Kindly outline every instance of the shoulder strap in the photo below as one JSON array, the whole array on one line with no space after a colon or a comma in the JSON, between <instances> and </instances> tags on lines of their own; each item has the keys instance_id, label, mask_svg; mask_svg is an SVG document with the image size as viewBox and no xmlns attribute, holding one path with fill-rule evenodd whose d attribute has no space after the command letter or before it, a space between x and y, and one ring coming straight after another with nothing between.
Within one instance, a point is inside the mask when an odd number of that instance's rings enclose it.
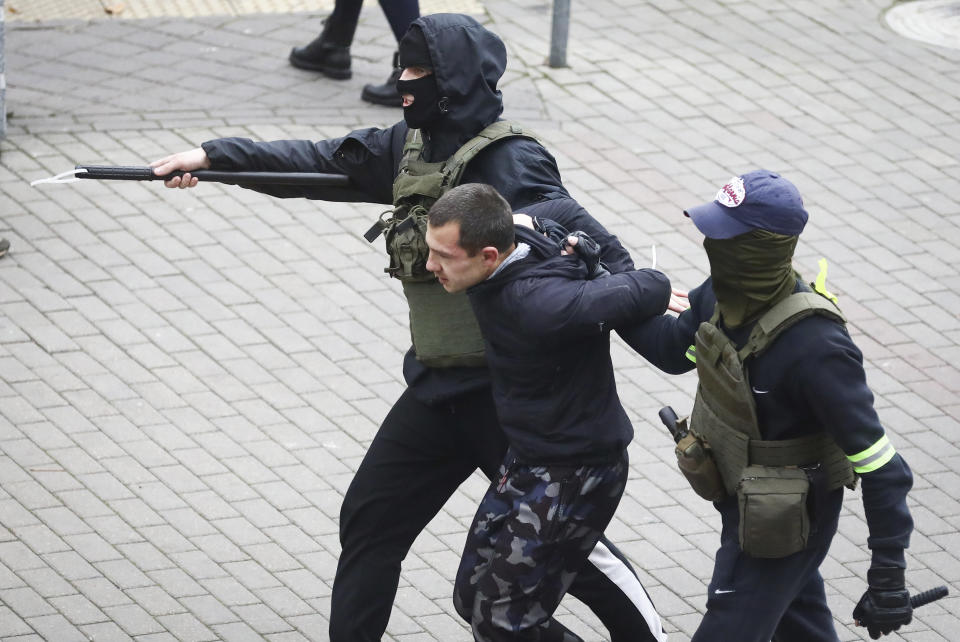
<instances>
[{"instance_id":1,"label":"shoulder strap","mask_svg":"<svg viewBox=\"0 0 960 642\"><path fill-rule=\"evenodd\" d=\"M408 129L402 154L401 160L399 164L399 171L402 172L407 166L411 159L415 159L421 157L423 146L423 140L419 129Z\"/></svg>"},{"instance_id":2,"label":"shoulder strap","mask_svg":"<svg viewBox=\"0 0 960 642\"><path fill-rule=\"evenodd\" d=\"M445 166L444 171L446 175L444 184L452 186L458 185L467 164L486 147L495 142L509 137L524 137L539 142L535 134L529 130L525 131L520 125L507 121L497 121L488 126L458 149Z\"/></svg>"},{"instance_id":3,"label":"shoulder strap","mask_svg":"<svg viewBox=\"0 0 960 642\"><path fill-rule=\"evenodd\" d=\"M788 297L766 312L756 323L746 344L738 353L741 361L752 355L760 354L775 340L777 336L802 319L815 314L823 315L843 324L847 321L837 306L820 294L813 292L797 292Z\"/></svg>"}]
</instances>

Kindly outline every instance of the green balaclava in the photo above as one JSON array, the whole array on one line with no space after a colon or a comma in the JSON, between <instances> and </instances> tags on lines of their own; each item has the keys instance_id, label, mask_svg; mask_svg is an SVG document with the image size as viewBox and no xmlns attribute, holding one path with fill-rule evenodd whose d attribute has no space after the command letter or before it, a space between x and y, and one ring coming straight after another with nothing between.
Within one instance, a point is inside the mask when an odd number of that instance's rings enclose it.
<instances>
[{"instance_id":1,"label":"green balaclava","mask_svg":"<svg viewBox=\"0 0 960 642\"><path fill-rule=\"evenodd\" d=\"M709 260L713 285L724 324L729 328L735 328L753 322L774 305L793 293L799 276L792 267L792 259L799 237L757 229L728 239L704 238L703 244Z\"/></svg>"}]
</instances>

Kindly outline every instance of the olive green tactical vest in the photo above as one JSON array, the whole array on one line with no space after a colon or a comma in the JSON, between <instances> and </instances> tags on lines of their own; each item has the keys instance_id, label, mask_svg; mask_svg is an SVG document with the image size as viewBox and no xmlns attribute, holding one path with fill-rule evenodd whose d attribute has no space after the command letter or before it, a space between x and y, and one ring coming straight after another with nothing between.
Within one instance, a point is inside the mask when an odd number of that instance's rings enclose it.
<instances>
[{"instance_id":1,"label":"olive green tactical vest","mask_svg":"<svg viewBox=\"0 0 960 642\"><path fill-rule=\"evenodd\" d=\"M744 347L738 351L730 340L717 326L720 307L716 307L711 320L700 325L695 337L696 361L699 383L690 422L691 427L710 447L717 462L727 493L734 495L743 470L747 465L784 466L802 466L819 464L826 470L831 489L855 484L853 468L846 456L830 435L824 432L795 439L772 441L762 440L745 360L766 350L782 332L802 319L814 314L821 314L845 324L845 319L837 307L820 295L812 292L799 292L787 297L764 314L757 323Z\"/></svg>"},{"instance_id":2,"label":"olive green tactical vest","mask_svg":"<svg viewBox=\"0 0 960 642\"><path fill-rule=\"evenodd\" d=\"M507 121L499 121L488 126L445 161L433 163L422 160L423 142L419 130L409 130L398 172L393 185L393 210L385 212L365 236L370 243L383 232L390 261L385 272L400 280L409 306L409 322L413 346L418 360L430 367L481 366L485 364L483 339L466 293L447 293L426 266L429 251L425 239L428 209L445 193L459 184L467 163L490 144L505 138L520 136L537 140L533 134Z\"/></svg>"}]
</instances>

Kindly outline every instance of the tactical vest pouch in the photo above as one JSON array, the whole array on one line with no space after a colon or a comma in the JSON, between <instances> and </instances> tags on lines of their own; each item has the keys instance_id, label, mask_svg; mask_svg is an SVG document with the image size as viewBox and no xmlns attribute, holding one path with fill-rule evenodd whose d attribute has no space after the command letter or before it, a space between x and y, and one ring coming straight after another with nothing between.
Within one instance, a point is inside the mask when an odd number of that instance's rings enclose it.
<instances>
[{"instance_id":1,"label":"tactical vest pouch","mask_svg":"<svg viewBox=\"0 0 960 642\"><path fill-rule=\"evenodd\" d=\"M678 467L693 489L700 497L713 502L722 501L726 496L723 482L709 446L695 432L689 432L678 441L675 448L677 459Z\"/></svg>"},{"instance_id":2,"label":"tactical vest pouch","mask_svg":"<svg viewBox=\"0 0 960 642\"><path fill-rule=\"evenodd\" d=\"M737 489L740 516L739 535L741 550L752 557L773 559L782 558L803 550L807 544L810 528L807 500L810 489L810 483L805 471L799 468L752 465L745 468Z\"/></svg>"},{"instance_id":3,"label":"tactical vest pouch","mask_svg":"<svg viewBox=\"0 0 960 642\"><path fill-rule=\"evenodd\" d=\"M385 269L387 273L403 282L412 281L416 282L436 280L435 275L426 269L426 262L429 251L425 239L427 223L427 210L420 205L410 208L405 217L399 220L391 219L386 227L386 247L390 260L389 267Z\"/></svg>"},{"instance_id":4,"label":"tactical vest pouch","mask_svg":"<svg viewBox=\"0 0 960 642\"><path fill-rule=\"evenodd\" d=\"M472 367L485 365L483 340L473 310L465 293L449 294L435 278L429 281L418 281L406 280L402 282L404 293L409 303L410 315L410 328L414 348L419 361L430 367Z\"/></svg>"},{"instance_id":5,"label":"tactical vest pouch","mask_svg":"<svg viewBox=\"0 0 960 642\"><path fill-rule=\"evenodd\" d=\"M721 418L711 405L704 398L703 383L698 387L690 420L691 428L709 447L714 458L727 495L734 495L741 477L741 471L749 464L749 451L750 437L738 428Z\"/></svg>"}]
</instances>

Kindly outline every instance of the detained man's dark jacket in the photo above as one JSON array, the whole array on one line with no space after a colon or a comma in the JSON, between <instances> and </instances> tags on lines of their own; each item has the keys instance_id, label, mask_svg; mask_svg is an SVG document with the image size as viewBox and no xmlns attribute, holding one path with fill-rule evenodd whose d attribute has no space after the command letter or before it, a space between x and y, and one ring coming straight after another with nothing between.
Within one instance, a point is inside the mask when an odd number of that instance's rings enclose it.
<instances>
[{"instance_id":1,"label":"detained man's dark jacket","mask_svg":"<svg viewBox=\"0 0 960 642\"><path fill-rule=\"evenodd\" d=\"M297 197L335 201L391 203L393 182L396 177L408 128L403 120L385 129L370 128L353 131L342 137L316 142L304 140L256 142L243 138L224 138L202 143L214 170L339 173L350 176L352 185L350 189L289 186L262 186L257 190L278 197ZM436 14L415 20L426 36L441 95L448 97L448 112L440 125L425 133L428 161L439 161L447 158L483 128L499 119L503 110L502 97L496 86L506 67L506 52L502 43L470 17L453 14ZM495 187L514 208L553 219L571 230L584 230L601 244L605 264L612 272L633 269L633 262L617 240L568 196L554 158L543 146L529 139L516 137L500 141L483 150L466 168L461 183L486 183ZM426 402L437 402L490 384L486 368L425 368L410 350L404 361L404 377L418 398Z\"/></svg>"},{"instance_id":2,"label":"detained man's dark jacket","mask_svg":"<svg viewBox=\"0 0 960 642\"><path fill-rule=\"evenodd\" d=\"M617 395L608 337L611 330L665 312L671 295L668 277L654 270L631 270L587 280L587 266L576 256L561 256L557 245L530 229L517 226L517 240L531 246L530 255L504 266L501 271L467 291L483 335L499 421L518 460L529 463L606 462L616 459L633 437L633 430Z\"/></svg>"},{"instance_id":3,"label":"detained man's dark jacket","mask_svg":"<svg viewBox=\"0 0 960 642\"><path fill-rule=\"evenodd\" d=\"M814 315L800 321L785 331L762 354L746 359L747 371L754 394L759 424L764 439L777 440L804 436L817 432L829 432L848 456L862 452L883 437L884 431L873 405L874 397L866 382L862 354L850 337L845 326L824 316ZM905 566L904 549L908 545L913 524L905 498L912 485L912 473L905 460L897 454L883 466L860 477L866 517L870 532L868 546L873 550L873 566ZM653 318L620 334L641 354L655 365L668 372L678 373L690 370L696 366L684 356L701 322L710 320L716 300L710 278L689 293L691 307L678 317L664 316ZM723 327L721 319L721 328L739 348L746 343L753 324L731 330ZM798 281L796 291L809 290L804 283Z\"/></svg>"}]
</instances>

